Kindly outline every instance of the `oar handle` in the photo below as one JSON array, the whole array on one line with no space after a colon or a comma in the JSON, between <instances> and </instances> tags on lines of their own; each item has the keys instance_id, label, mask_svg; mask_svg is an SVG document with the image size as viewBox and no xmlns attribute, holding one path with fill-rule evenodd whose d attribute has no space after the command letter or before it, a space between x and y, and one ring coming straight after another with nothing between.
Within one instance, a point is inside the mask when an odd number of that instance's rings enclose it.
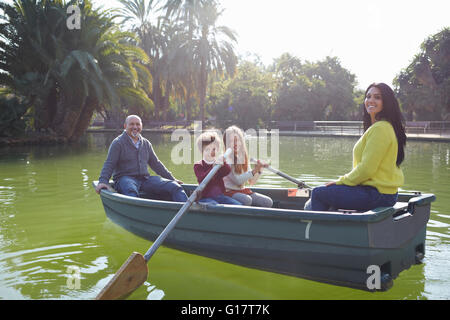
<instances>
[{"instance_id":1,"label":"oar handle","mask_svg":"<svg viewBox=\"0 0 450 320\"><path fill-rule=\"evenodd\" d=\"M190 208L197 198L197 195L203 191L203 190L212 178L217 172L223 164L219 164L221 163L215 165L208 174L194 191L178 212L172 219L166 227L158 237L149 249L144 256L146 262L148 262L151 257L156 251L167 236L181 218L186 211ZM228 148L224 154L224 159L226 159L232 152L231 148Z\"/></svg>"},{"instance_id":2,"label":"oar handle","mask_svg":"<svg viewBox=\"0 0 450 320\"><path fill-rule=\"evenodd\" d=\"M290 176L285 173L278 170L274 168L269 165L267 168L270 171L286 179L298 185L299 188L308 187L303 181L300 181ZM252 158L249 160L254 163L258 162L257 161L256 159Z\"/></svg>"}]
</instances>

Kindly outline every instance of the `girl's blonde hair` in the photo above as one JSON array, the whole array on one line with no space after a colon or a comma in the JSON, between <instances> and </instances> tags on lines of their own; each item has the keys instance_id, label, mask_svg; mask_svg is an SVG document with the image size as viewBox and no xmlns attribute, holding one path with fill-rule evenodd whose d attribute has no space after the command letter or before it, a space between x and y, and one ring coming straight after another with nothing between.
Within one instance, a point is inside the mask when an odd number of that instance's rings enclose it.
<instances>
[{"instance_id":1,"label":"girl's blonde hair","mask_svg":"<svg viewBox=\"0 0 450 320\"><path fill-rule=\"evenodd\" d=\"M226 148L232 148L234 143L234 138L233 140L229 139L234 136L238 138L241 149L235 155L233 151L233 162L232 166L234 167L234 171L238 174L240 174L248 171L249 166L248 161L248 153L246 145L243 131L238 127L233 125L227 128L224 133L223 137L223 141ZM228 139L228 145L227 142L227 137Z\"/></svg>"}]
</instances>

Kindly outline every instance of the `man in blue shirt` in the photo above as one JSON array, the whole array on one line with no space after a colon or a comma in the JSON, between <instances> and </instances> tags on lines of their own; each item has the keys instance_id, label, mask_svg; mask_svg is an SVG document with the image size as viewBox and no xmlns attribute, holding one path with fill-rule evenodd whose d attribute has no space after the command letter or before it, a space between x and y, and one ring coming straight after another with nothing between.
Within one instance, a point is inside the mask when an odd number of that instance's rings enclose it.
<instances>
[{"instance_id":1,"label":"man in blue shirt","mask_svg":"<svg viewBox=\"0 0 450 320\"><path fill-rule=\"evenodd\" d=\"M114 186L118 192L125 195L137 197L142 193L149 197L167 198L180 202L185 202L188 198L182 187L180 185L182 182L175 179L171 173L158 158L155 153L150 142L140 134L142 130L142 122L139 116L131 115L126 118L124 126L125 130L121 135L114 139L110 146L107 157L100 175L98 184L96 188L97 194L102 189L107 188L109 180L113 174ZM148 165L157 175L151 176L148 171Z\"/></svg>"}]
</instances>

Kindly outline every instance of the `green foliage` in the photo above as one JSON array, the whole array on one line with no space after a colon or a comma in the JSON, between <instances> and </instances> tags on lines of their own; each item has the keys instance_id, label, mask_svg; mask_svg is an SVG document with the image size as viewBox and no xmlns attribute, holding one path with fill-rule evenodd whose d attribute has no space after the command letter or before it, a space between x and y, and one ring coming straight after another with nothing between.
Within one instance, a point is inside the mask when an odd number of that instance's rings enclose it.
<instances>
[{"instance_id":1,"label":"green foliage","mask_svg":"<svg viewBox=\"0 0 450 320\"><path fill-rule=\"evenodd\" d=\"M235 77L222 81L216 82L209 97L209 106L210 114L216 117L220 126L225 127L232 124L235 124L243 128L256 128L264 122L266 123L270 120L271 110L271 97L268 96L275 91L275 82L270 72L266 72L262 66L250 61L241 61L238 66Z\"/></svg>"},{"instance_id":2,"label":"green foliage","mask_svg":"<svg viewBox=\"0 0 450 320\"><path fill-rule=\"evenodd\" d=\"M1 71L0 84L11 88L21 99L33 115L33 125L35 130L47 130L69 140L77 140L88 126L93 113L97 109L119 107L121 103L137 103L144 109L152 105L143 88L148 81L145 73L140 69L140 65L149 62L147 55L133 44L133 34L119 30L113 20L113 15L108 11L101 11L93 8L89 0L76 1L48 0L15 0L12 5L0 2L0 8L4 13L4 23L0 24L0 67ZM80 29L69 29L66 24L68 18L67 7L73 4L77 5L81 10Z\"/></svg>"},{"instance_id":3,"label":"green foliage","mask_svg":"<svg viewBox=\"0 0 450 320\"><path fill-rule=\"evenodd\" d=\"M348 120L356 109L354 98L355 87L356 85L355 76L341 66L339 60L335 57L326 57L323 61L302 63L299 59L288 54L283 54L280 58L276 59L271 69L275 74L279 82L279 88L277 96L277 101L274 112L274 119L281 120Z\"/></svg>"},{"instance_id":4,"label":"green foliage","mask_svg":"<svg viewBox=\"0 0 450 320\"><path fill-rule=\"evenodd\" d=\"M395 86L402 108L406 115L408 120L450 120L450 28L446 28L436 34L431 36L422 43L420 47L420 51L414 58L410 65L400 72L394 81Z\"/></svg>"},{"instance_id":5,"label":"green foliage","mask_svg":"<svg viewBox=\"0 0 450 320\"><path fill-rule=\"evenodd\" d=\"M239 63L235 77L224 81L219 81L215 83L209 96L210 113L216 117L220 126L226 126L232 123L245 128L255 128L262 125L269 125L270 120L344 120L359 119L358 107L362 100L363 93L355 89L355 76L341 66L337 58L328 57L324 60L313 63L309 62L302 63L299 59L288 54L283 54L267 69L257 62L243 61Z\"/></svg>"},{"instance_id":6,"label":"green foliage","mask_svg":"<svg viewBox=\"0 0 450 320\"><path fill-rule=\"evenodd\" d=\"M4 95L0 95L0 137L8 137L20 135L25 131L26 125L26 121L24 117L27 110L27 108L17 97Z\"/></svg>"},{"instance_id":7,"label":"green foliage","mask_svg":"<svg viewBox=\"0 0 450 320\"><path fill-rule=\"evenodd\" d=\"M350 112L351 116L349 120L361 120L363 116L362 115L362 110L364 106L365 95L365 91L360 89L356 89L354 93L354 106L357 108Z\"/></svg>"}]
</instances>

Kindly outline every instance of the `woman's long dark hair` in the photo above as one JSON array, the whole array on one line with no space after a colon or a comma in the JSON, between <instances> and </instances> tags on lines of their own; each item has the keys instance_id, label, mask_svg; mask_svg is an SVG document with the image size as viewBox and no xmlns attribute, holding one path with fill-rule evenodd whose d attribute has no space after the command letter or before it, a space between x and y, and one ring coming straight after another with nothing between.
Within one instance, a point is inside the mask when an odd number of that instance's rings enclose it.
<instances>
[{"instance_id":1,"label":"woman's long dark hair","mask_svg":"<svg viewBox=\"0 0 450 320\"><path fill-rule=\"evenodd\" d=\"M388 85L384 83L372 83L367 89L365 93L365 98L370 88L374 87L378 88L381 92L383 105L383 110L379 112L376 116L376 120L385 120L391 123L394 129L397 138L398 146L398 151L396 165L400 166L404 159L404 148L406 144L406 137L404 123L404 119L402 114L400 110L399 104L392 89ZM364 132L371 126L371 118L364 106L363 110L363 114Z\"/></svg>"}]
</instances>

